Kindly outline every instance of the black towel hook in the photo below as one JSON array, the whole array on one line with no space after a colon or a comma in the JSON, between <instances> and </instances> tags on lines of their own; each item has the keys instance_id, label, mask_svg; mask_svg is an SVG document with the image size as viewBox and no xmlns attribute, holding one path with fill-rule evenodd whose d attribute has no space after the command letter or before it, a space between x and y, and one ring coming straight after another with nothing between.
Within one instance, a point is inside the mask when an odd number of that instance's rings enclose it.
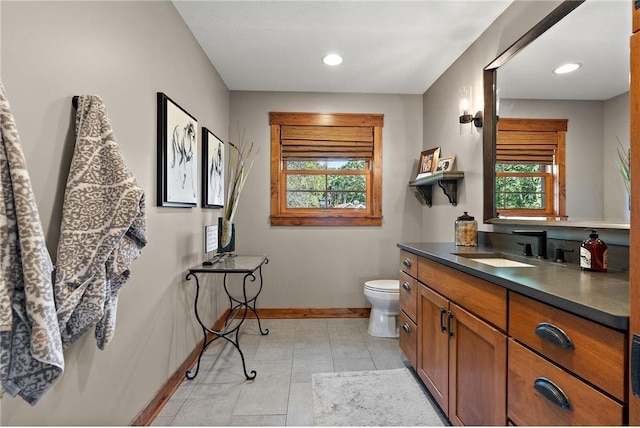
<instances>
[{"instance_id":1,"label":"black towel hook","mask_svg":"<svg viewBox=\"0 0 640 428\"><path fill-rule=\"evenodd\" d=\"M78 96L73 96L72 100L72 104L75 110L76 109L78 108Z\"/></svg>"}]
</instances>

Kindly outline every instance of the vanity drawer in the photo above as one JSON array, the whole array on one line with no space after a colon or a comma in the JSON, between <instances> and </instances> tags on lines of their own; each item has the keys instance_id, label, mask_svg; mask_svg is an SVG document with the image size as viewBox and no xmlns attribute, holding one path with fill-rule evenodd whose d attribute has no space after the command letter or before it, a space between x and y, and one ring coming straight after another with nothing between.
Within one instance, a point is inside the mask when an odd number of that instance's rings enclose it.
<instances>
[{"instance_id":1,"label":"vanity drawer","mask_svg":"<svg viewBox=\"0 0 640 428\"><path fill-rule=\"evenodd\" d=\"M399 346L413 367L416 368L417 366L417 325L402 311L399 312Z\"/></svg>"},{"instance_id":2,"label":"vanity drawer","mask_svg":"<svg viewBox=\"0 0 640 428\"><path fill-rule=\"evenodd\" d=\"M418 256L402 249L400 252L400 257L399 261L400 265L400 270L405 272L412 277L417 278L417 274L418 262L417 263Z\"/></svg>"},{"instance_id":3,"label":"vanity drawer","mask_svg":"<svg viewBox=\"0 0 640 428\"><path fill-rule=\"evenodd\" d=\"M626 344L625 335L620 332L515 293L509 292L509 335L539 352L563 367L606 391L622 401L625 396L625 366Z\"/></svg>"},{"instance_id":4,"label":"vanity drawer","mask_svg":"<svg viewBox=\"0 0 640 428\"><path fill-rule=\"evenodd\" d=\"M418 280L469 311L496 326L503 331L507 331L507 290L502 287L421 257L418 262Z\"/></svg>"},{"instance_id":5,"label":"vanity drawer","mask_svg":"<svg viewBox=\"0 0 640 428\"><path fill-rule=\"evenodd\" d=\"M580 380L574 376L510 339L508 345L508 379L507 408L508 418L518 425L546 425L623 425L623 406ZM571 408L561 407L563 403ZM552 400L554 396L557 403Z\"/></svg>"},{"instance_id":6,"label":"vanity drawer","mask_svg":"<svg viewBox=\"0 0 640 428\"><path fill-rule=\"evenodd\" d=\"M400 272L399 277L399 304L401 309L413 320L417 320L417 303L418 285L417 280L403 272Z\"/></svg>"}]
</instances>

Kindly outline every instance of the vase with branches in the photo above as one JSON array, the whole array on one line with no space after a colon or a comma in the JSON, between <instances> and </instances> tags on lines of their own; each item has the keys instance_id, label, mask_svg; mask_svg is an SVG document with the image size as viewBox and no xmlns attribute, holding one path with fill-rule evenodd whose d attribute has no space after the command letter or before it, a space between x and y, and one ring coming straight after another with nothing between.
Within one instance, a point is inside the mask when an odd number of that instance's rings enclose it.
<instances>
[{"instance_id":1,"label":"vase with branches","mask_svg":"<svg viewBox=\"0 0 640 428\"><path fill-rule=\"evenodd\" d=\"M618 158L616 161L619 170L625 185L629 197L630 195L630 155L629 150L625 150L623 146L618 137L616 137L620 146L617 150Z\"/></svg>"},{"instance_id":2,"label":"vase with branches","mask_svg":"<svg viewBox=\"0 0 640 428\"><path fill-rule=\"evenodd\" d=\"M238 129L238 141L234 143L230 141L227 143L229 148L228 152L229 154L227 166L225 170L225 181L228 185L224 209L220 222L220 250L223 251L232 244L233 232L233 220L236 213L240 196L247 178L255 160L258 149L254 149L254 143L245 143L245 132ZM232 247L227 251L233 251Z\"/></svg>"}]
</instances>

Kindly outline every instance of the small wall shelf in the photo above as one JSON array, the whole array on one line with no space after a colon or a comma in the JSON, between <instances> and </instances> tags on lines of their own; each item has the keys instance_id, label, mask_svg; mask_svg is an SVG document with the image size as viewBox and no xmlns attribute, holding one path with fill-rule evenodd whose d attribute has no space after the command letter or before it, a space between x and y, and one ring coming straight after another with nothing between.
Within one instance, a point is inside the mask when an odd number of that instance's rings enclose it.
<instances>
[{"instance_id":1,"label":"small wall shelf","mask_svg":"<svg viewBox=\"0 0 640 428\"><path fill-rule=\"evenodd\" d=\"M443 190L449 201L453 206L457 206L457 193L458 181L464 179L464 172L460 171L453 171L449 172L438 172L426 177L425 177L409 182L409 186L416 187L416 193L425 201L428 206L432 207L432 186L437 183Z\"/></svg>"}]
</instances>

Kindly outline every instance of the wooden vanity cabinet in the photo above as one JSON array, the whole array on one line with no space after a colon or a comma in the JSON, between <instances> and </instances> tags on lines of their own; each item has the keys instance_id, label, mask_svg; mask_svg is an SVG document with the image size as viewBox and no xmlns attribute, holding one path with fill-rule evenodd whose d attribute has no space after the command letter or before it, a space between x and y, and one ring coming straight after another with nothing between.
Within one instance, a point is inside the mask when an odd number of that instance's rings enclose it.
<instances>
[{"instance_id":1,"label":"wooden vanity cabinet","mask_svg":"<svg viewBox=\"0 0 640 428\"><path fill-rule=\"evenodd\" d=\"M506 292L498 287L430 261L420 258L418 262L419 293L418 302L418 338L416 371L451 422L457 425L506 425L506 334L479 317L488 314L492 319L496 313L501 314L501 324L506 326ZM461 305L462 301L479 311L474 313ZM498 303L494 307L488 302Z\"/></svg>"},{"instance_id":2,"label":"wooden vanity cabinet","mask_svg":"<svg viewBox=\"0 0 640 428\"><path fill-rule=\"evenodd\" d=\"M605 326L422 257L412 256L404 250L401 256L400 321L410 327L406 333L401 332L400 345L423 382L453 425L508 425L624 425L627 421L627 383L625 375L628 364L628 334ZM403 289L401 281L406 281L409 285Z\"/></svg>"},{"instance_id":3,"label":"wooden vanity cabinet","mask_svg":"<svg viewBox=\"0 0 640 428\"><path fill-rule=\"evenodd\" d=\"M624 333L604 326L543 303L512 292L509 298L509 335L533 350L613 396L622 402L625 398L626 338Z\"/></svg>"},{"instance_id":4,"label":"wooden vanity cabinet","mask_svg":"<svg viewBox=\"0 0 640 428\"><path fill-rule=\"evenodd\" d=\"M549 361L509 338L508 366L508 418L517 425L536 426L568 426L573 425L618 426L623 425L623 406L611 398L577 378L567 371Z\"/></svg>"},{"instance_id":5,"label":"wooden vanity cabinet","mask_svg":"<svg viewBox=\"0 0 640 428\"><path fill-rule=\"evenodd\" d=\"M403 250L400 251L399 293L399 304L400 308L399 319L399 346L413 367L416 367L417 359L417 339L418 335L417 318L417 296L418 294L417 273L418 264L416 255Z\"/></svg>"},{"instance_id":6,"label":"wooden vanity cabinet","mask_svg":"<svg viewBox=\"0 0 640 428\"><path fill-rule=\"evenodd\" d=\"M626 338L625 334L538 301L510 292L509 299L509 334L508 371L508 417L518 425L622 425L624 421L626 351Z\"/></svg>"}]
</instances>

